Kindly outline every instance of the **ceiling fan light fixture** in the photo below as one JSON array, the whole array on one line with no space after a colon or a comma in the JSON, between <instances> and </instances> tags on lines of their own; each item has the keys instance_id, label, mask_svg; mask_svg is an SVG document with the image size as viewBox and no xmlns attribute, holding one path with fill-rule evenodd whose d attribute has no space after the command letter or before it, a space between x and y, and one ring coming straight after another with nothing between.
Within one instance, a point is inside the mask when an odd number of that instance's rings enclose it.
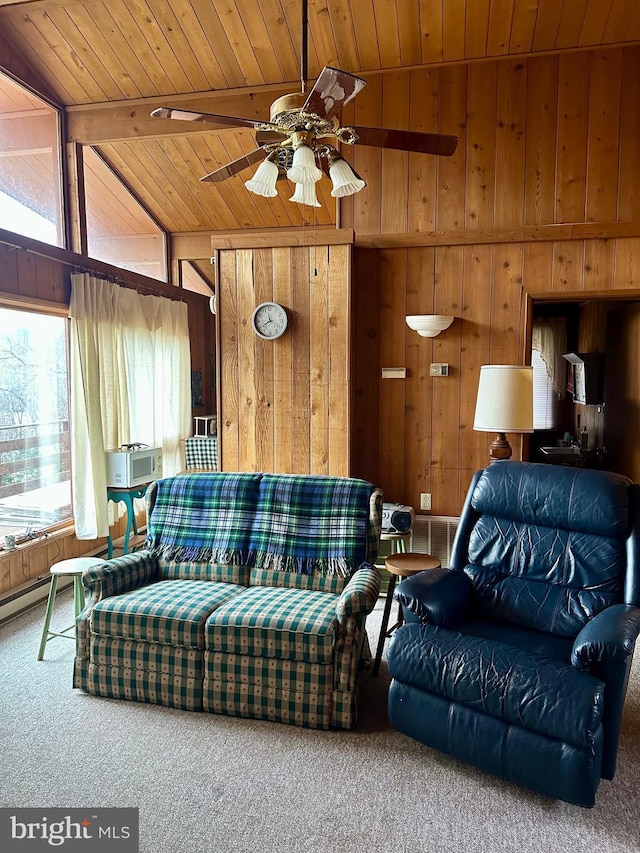
<instances>
[{"instance_id":1,"label":"ceiling fan light fixture","mask_svg":"<svg viewBox=\"0 0 640 853\"><path fill-rule=\"evenodd\" d=\"M300 204L317 208L321 207L317 200L315 183L310 183L306 184L300 183L296 183L296 188L293 196L289 200Z\"/></svg>"},{"instance_id":2,"label":"ceiling fan light fixture","mask_svg":"<svg viewBox=\"0 0 640 853\"><path fill-rule=\"evenodd\" d=\"M352 195L363 189L366 185L366 182L357 177L349 165L343 158L338 156L329 161L329 175L333 185L331 193L332 197L344 197Z\"/></svg>"},{"instance_id":3,"label":"ceiling fan light fixture","mask_svg":"<svg viewBox=\"0 0 640 853\"><path fill-rule=\"evenodd\" d=\"M278 165L269 158L267 158L259 165L253 178L244 182L246 188L255 194L265 197L274 197L278 195L276 187L276 183L278 176Z\"/></svg>"},{"instance_id":4,"label":"ceiling fan light fixture","mask_svg":"<svg viewBox=\"0 0 640 853\"><path fill-rule=\"evenodd\" d=\"M312 134L304 133L294 134L293 145L294 147L292 165L287 172L288 179L299 184L313 184L322 178L322 171L317 167L315 159L315 154L312 148L308 143L312 141Z\"/></svg>"}]
</instances>

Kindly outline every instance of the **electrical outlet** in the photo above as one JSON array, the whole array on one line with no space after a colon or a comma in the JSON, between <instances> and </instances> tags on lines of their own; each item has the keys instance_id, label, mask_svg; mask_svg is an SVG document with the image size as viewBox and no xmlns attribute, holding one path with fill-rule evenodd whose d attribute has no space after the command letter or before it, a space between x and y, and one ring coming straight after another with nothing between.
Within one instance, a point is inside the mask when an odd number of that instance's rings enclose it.
<instances>
[{"instance_id":1,"label":"electrical outlet","mask_svg":"<svg viewBox=\"0 0 640 853\"><path fill-rule=\"evenodd\" d=\"M421 493L420 498L420 510L431 510L431 493Z\"/></svg>"}]
</instances>

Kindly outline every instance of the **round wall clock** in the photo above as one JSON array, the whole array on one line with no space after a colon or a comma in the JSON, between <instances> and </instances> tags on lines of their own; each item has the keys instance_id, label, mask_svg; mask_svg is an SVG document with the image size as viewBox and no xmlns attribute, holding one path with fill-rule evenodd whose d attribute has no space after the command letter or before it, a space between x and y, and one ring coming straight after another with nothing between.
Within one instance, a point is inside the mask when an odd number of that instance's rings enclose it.
<instances>
[{"instance_id":1,"label":"round wall clock","mask_svg":"<svg viewBox=\"0 0 640 853\"><path fill-rule=\"evenodd\" d=\"M272 302L263 302L254 309L252 316L252 326L256 334L262 338L268 340L273 340L283 335L286 330L288 322L288 318L286 310L282 305Z\"/></svg>"}]
</instances>

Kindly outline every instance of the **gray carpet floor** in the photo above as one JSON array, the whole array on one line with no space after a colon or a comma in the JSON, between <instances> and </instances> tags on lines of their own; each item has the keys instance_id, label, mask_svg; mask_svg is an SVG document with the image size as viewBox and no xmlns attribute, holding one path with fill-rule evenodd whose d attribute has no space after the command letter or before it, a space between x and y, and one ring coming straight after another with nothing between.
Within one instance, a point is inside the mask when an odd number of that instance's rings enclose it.
<instances>
[{"instance_id":1,"label":"gray carpet floor","mask_svg":"<svg viewBox=\"0 0 640 853\"><path fill-rule=\"evenodd\" d=\"M0 806L116 807L133 806L140 809L140 852L147 853L339 853L361 850L371 853L498 853L570 853L640 851L640 660L636 660L627 699L616 779L601 782L595 809L586 810L540 796L505 783L429 749L390 728L386 713L388 677L384 664L377 679L365 673L357 730L350 732L318 732L278 724L177 711L156 706L90 697L71 688L73 643L59 638L48 642L44 662L36 658L45 605L39 606L0 627L0 739L1 755ZM53 621L70 625L72 610L71 594L60 594ZM367 624L374 651L382 609L381 602Z\"/></svg>"}]
</instances>

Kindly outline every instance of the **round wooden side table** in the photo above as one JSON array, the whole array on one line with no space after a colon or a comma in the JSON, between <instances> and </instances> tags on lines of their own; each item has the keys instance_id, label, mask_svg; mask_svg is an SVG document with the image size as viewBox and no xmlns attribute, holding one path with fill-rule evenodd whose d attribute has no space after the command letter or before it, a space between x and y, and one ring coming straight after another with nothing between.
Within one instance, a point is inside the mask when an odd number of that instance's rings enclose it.
<instances>
[{"instance_id":1,"label":"round wooden side table","mask_svg":"<svg viewBox=\"0 0 640 853\"><path fill-rule=\"evenodd\" d=\"M393 632L403 624L402 606L398 604L398 621L389 629L388 625L394 591L398 577L403 578L408 577L423 571L441 567L441 561L437 558L430 555L412 552L392 554L385 559L385 568L391 575L386 598L373 671L374 677L378 674L383 652L385 639L390 637Z\"/></svg>"}]
</instances>

